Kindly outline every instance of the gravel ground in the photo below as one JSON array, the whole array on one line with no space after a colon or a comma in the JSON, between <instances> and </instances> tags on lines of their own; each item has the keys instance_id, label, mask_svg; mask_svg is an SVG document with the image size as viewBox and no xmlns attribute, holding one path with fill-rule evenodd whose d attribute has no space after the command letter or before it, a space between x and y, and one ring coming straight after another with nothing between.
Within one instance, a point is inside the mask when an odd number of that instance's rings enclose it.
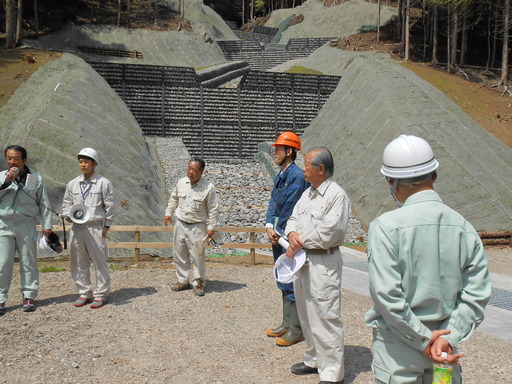
<instances>
[{"instance_id":1,"label":"gravel ground","mask_svg":"<svg viewBox=\"0 0 512 384\"><path fill-rule=\"evenodd\" d=\"M127 265L125 270L112 270L112 292L107 305L102 309L76 308L71 305L77 296L68 271L41 274L41 290L36 313L24 313L18 303L19 273L14 277L8 311L0 320L3 336L0 340L0 383L202 383L225 384L274 383L318 383L317 376L297 377L289 372L290 365L301 361L305 346L303 342L288 348L277 347L273 339L265 336L265 329L279 323L279 294L272 279L270 262L254 266L233 266L216 259L207 259L207 295L199 299L191 291L173 292L169 289L175 278L171 263ZM363 324L363 314L371 305L368 297L343 289L344 303L342 316L346 327L346 384L372 383L371 364L371 332ZM512 368L509 362L512 344L477 331L462 347L466 384L510 383ZM494 258L509 260L512 248L490 251Z\"/></svg>"}]
</instances>

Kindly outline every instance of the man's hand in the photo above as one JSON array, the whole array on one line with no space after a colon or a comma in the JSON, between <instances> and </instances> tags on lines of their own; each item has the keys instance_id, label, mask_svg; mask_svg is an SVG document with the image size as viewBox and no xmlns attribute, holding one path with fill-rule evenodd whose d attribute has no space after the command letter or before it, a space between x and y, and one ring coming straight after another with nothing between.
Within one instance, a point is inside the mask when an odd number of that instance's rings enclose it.
<instances>
[{"instance_id":1,"label":"man's hand","mask_svg":"<svg viewBox=\"0 0 512 384\"><path fill-rule=\"evenodd\" d=\"M294 231L288 234L288 237L289 245L286 252L287 257L293 258L293 257L297 252L303 248L304 242L300 237L300 234Z\"/></svg>"},{"instance_id":2,"label":"man's hand","mask_svg":"<svg viewBox=\"0 0 512 384\"><path fill-rule=\"evenodd\" d=\"M173 225L173 221L172 216L164 216L164 222L165 226L172 225Z\"/></svg>"},{"instance_id":3,"label":"man's hand","mask_svg":"<svg viewBox=\"0 0 512 384\"><path fill-rule=\"evenodd\" d=\"M272 245L277 245L280 236L279 236L272 228L268 227L266 229L267 234Z\"/></svg>"},{"instance_id":4,"label":"man's hand","mask_svg":"<svg viewBox=\"0 0 512 384\"><path fill-rule=\"evenodd\" d=\"M72 223L73 221L70 217L66 217L65 220L68 222Z\"/></svg>"},{"instance_id":5,"label":"man's hand","mask_svg":"<svg viewBox=\"0 0 512 384\"><path fill-rule=\"evenodd\" d=\"M43 230L43 234L47 237L52 233L52 230Z\"/></svg>"},{"instance_id":6,"label":"man's hand","mask_svg":"<svg viewBox=\"0 0 512 384\"><path fill-rule=\"evenodd\" d=\"M215 232L214 230L208 230L207 228L207 234L209 238L212 238Z\"/></svg>"},{"instance_id":7,"label":"man's hand","mask_svg":"<svg viewBox=\"0 0 512 384\"><path fill-rule=\"evenodd\" d=\"M105 227L104 225L102 232L102 237L105 238L106 238L109 230L109 227Z\"/></svg>"},{"instance_id":8,"label":"man's hand","mask_svg":"<svg viewBox=\"0 0 512 384\"><path fill-rule=\"evenodd\" d=\"M453 354L453 349L446 339L442 337L438 337L434 342L430 348L431 360L438 363L461 364L458 360L460 358L464 355L459 353ZM448 356L444 358L440 355L444 352L446 352Z\"/></svg>"},{"instance_id":9,"label":"man's hand","mask_svg":"<svg viewBox=\"0 0 512 384\"><path fill-rule=\"evenodd\" d=\"M11 181L11 182L18 176L19 172L18 168L13 167L8 170L5 175L6 180Z\"/></svg>"},{"instance_id":10,"label":"man's hand","mask_svg":"<svg viewBox=\"0 0 512 384\"><path fill-rule=\"evenodd\" d=\"M432 336L430 341L426 348L423 351L423 353L427 358L432 359L431 353L431 349L433 344L440 336L449 334L452 331L445 329L441 329L443 330L433 330L432 332Z\"/></svg>"}]
</instances>

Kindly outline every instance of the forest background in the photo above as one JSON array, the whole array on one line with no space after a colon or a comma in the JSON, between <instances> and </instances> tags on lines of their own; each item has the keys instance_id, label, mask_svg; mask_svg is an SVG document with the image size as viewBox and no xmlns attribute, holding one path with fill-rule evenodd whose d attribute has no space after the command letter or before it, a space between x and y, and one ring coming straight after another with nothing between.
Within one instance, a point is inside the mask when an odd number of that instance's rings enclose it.
<instances>
[{"instance_id":1,"label":"forest background","mask_svg":"<svg viewBox=\"0 0 512 384\"><path fill-rule=\"evenodd\" d=\"M399 54L405 62L410 60L426 62L442 66L450 73L458 74L471 80L466 68L479 68L484 76L499 80L493 85L504 94L512 95L509 89L510 59L510 28L511 0L371 0L379 5L375 27L377 34L377 45L381 37L380 9L383 5L397 7L399 16L388 25L383 27L387 38L400 42ZM13 48L20 43L22 36L38 35L53 30L57 30L66 23L86 24L103 23L110 17L110 23L129 28L147 27L152 19L160 19L159 29L176 29L187 25L184 9L186 0L178 0L180 12L171 10L167 1L128 0L4 0L0 9L0 26L4 27L6 48ZM275 10L295 7L303 4L306 0L204 0L204 4L211 7L226 20L235 22L242 29L248 29L257 24L263 24L270 13ZM318 0L327 7L352 0ZM141 18L148 18L145 23Z\"/></svg>"}]
</instances>

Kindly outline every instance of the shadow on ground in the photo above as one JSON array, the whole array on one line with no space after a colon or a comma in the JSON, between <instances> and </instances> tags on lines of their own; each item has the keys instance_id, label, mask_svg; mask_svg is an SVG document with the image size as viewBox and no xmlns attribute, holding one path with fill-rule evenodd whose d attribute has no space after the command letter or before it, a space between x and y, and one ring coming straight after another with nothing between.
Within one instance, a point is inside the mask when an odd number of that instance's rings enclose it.
<instances>
[{"instance_id":1,"label":"shadow on ground","mask_svg":"<svg viewBox=\"0 0 512 384\"><path fill-rule=\"evenodd\" d=\"M349 384L353 382L360 373L371 371L372 353L369 348L356 345L345 345L345 362L346 370L345 368L346 375L344 381L345 384Z\"/></svg>"},{"instance_id":2,"label":"shadow on ground","mask_svg":"<svg viewBox=\"0 0 512 384\"><path fill-rule=\"evenodd\" d=\"M206 292L226 292L238 290L247 287L247 285L245 284L236 283L224 281L212 280L208 280L206 288Z\"/></svg>"}]
</instances>

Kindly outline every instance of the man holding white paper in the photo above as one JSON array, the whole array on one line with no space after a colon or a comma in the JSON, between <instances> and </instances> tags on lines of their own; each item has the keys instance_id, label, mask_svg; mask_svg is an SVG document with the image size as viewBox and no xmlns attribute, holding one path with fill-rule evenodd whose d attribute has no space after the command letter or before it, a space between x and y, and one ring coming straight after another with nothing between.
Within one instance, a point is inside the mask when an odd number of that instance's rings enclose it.
<instances>
[{"instance_id":1,"label":"man holding white paper","mask_svg":"<svg viewBox=\"0 0 512 384\"><path fill-rule=\"evenodd\" d=\"M290 241L286 253L287 257L296 257L299 251L305 250L307 261L297 274L294 286L298 311L307 347L303 361L292 366L291 371L295 375L318 374L322 384L332 383L341 384L344 378L344 326L341 320L341 286L343 261L339 248L343 243L348 224L350 212L350 201L345 191L333 180L334 164L331 152L325 147L315 147L306 152L304 160L304 179L312 185L305 191L295 206L286 226L285 233Z\"/></svg>"},{"instance_id":2,"label":"man holding white paper","mask_svg":"<svg viewBox=\"0 0 512 384\"><path fill-rule=\"evenodd\" d=\"M5 307L12 278L15 252L18 252L20 268L21 284L21 289L23 300L23 310L28 313L37 310L34 301L38 294L39 284L39 276L37 264L37 237L36 220L39 215L44 235L47 236L51 234L52 225L50 205L46 191L43 185L42 177L37 173L33 172L26 166L27 160L27 150L19 145L10 145L4 151L9 170L0 172L0 316L5 315Z\"/></svg>"}]
</instances>

